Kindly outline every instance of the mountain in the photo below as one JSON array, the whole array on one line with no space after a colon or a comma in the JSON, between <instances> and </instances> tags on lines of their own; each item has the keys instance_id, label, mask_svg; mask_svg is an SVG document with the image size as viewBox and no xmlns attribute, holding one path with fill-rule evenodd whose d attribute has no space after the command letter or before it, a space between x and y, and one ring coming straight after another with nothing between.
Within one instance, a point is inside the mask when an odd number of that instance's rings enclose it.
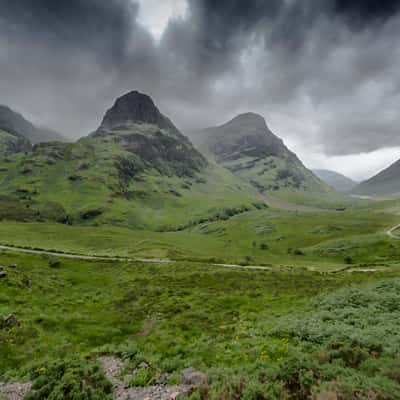
<instances>
[{"instance_id":1,"label":"mountain","mask_svg":"<svg viewBox=\"0 0 400 400\"><path fill-rule=\"evenodd\" d=\"M90 136L95 139L116 144L128 152L140 156L141 163L157 169L163 174L173 174L183 176L191 176L207 166L207 160L193 146L190 142L173 124L168 118L161 114L150 97L137 91L133 91L117 99L112 108L108 110L98 130Z\"/></svg>"},{"instance_id":2,"label":"mountain","mask_svg":"<svg viewBox=\"0 0 400 400\"><path fill-rule=\"evenodd\" d=\"M0 105L0 146L4 151L13 152L28 151L31 147L30 143L34 144L42 142L63 140L62 136L57 133L46 128L38 128L28 121L20 114L15 112L6 106Z\"/></svg>"},{"instance_id":3,"label":"mountain","mask_svg":"<svg viewBox=\"0 0 400 400\"><path fill-rule=\"evenodd\" d=\"M350 193L351 191L358 183L347 177L341 174L334 171L322 169L313 170L314 174L320 178L320 179L340 193Z\"/></svg>"},{"instance_id":4,"label":"mountain","mask_svg":"<svg viewBox=\"0 0 400 400\"><path fill-rule=\"evenodd\" d=\"M191 137L195 145L218 164L226 168L236 175L245 180L262 193L272 193L276 194L286 192L318 193L322 194L329 193L329 189L323 182L304 166L297 156L286 147L282 140L272 133L262 116L252 113L248 113L239 115L222 126L214 127L195 133Z\"/></svg>"},{"instance_id":5,"label":"mountain","mask_svg":"<svg viewBox=\"0 0 400 400\"><path fill-rule=\"evenodd\" d=\"M239 213L264 206L255 189L228 171L208 161L157 107L149 96L135 91L120 97L106 113L99 127L96 131L74 143L51 142L34 145L31 152L0 158L0 219L5 217L26 220L48 220L71 224L101 224L120 225L138 229L166 230L170 231L183 229L203 222L229 218Z\"/></svg>"},{"instance_id":6,"label":"mountain","mask_svg":"<svg viewBox=\"0 0 400 400\"><path fill-rule=\"evenodd\" d=\"M358 195L374 196L399 195L400 193L400 160L399 160L386 169L382 171L368 180L364 181L353 189L352 193Z\"/></svg>"}]
</instances>

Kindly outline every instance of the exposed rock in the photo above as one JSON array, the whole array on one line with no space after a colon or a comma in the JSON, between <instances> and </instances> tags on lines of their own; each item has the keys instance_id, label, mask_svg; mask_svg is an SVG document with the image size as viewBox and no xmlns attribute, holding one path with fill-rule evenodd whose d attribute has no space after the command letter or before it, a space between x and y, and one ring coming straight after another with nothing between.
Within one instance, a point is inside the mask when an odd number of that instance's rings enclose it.
<instances>
[{"instance_id":1,"label":"exposed rock","mask_svg":"<svg viewBox=\"0 0 400 400\"><path fill-rule=\"evenodd\" d=\"M0 327L9 329L14 327L18 327L21 325L20 323L15 316L11 314L11 315L4 317L0 322Z\"/></svg>"},{"instance_id":2,"label":"exposed rock","mask_svg":"<svg viewBox=\"0 0 400 400\"><path fill-rule=\"evenodd\" d=\"M318 394L316 398L316 400L338 400L338 396L336 392L336 391L331 390L333 391L324 391Z\"/></svg>"},{"instance_id":3,"label":"exposed rock","mask_svg":"<svg viewBox=\"0 0 400 400\"><path fill-rule=\"evenodd\" d=\"M191 136L194 143L217 162L235 174L246 180L260 192L275 191L282 189L288 189L324 192L329 191L329 188L304 166L297 156L287 148L283 141L269 129L264 118L256 113L248 113L239 115L230 121L220 126L206 129L196 133Z\"/></svg>"},{"instance_id":4,"label":"exposed rock","mask_svg":"<svg viewBox=\"0 0 400 400\"><path fill-rule=\"evenodd\" d=\"M120 380L120 376L124 369L124 364L121 360L111 357L102 357L98 359L102 364L107 377L114 386L114 399L119 400L143 400L147 399L156 400L171 400L190 395L193 391L193 385L184 385L186 384L170 386L163 383L147 387L127 387L126 383L128 378L126 376L124 381ZM143 363L143 368L146 363Z\"/></svg>"},{"instance_id":5,"label":"exposed rock","mask_svg":"<svg viewBox=\"0 0 400 400\"><path fill-rule=\"evenodd\" d=\"M181 372L182 382L185 386L186 385L198 386L205 382L207 378L205 374L199 371L197 371L193 368L187 368Z\"/></svg>"},{"instance_id":6,"label":"exposed rock","mask_svg":"<svg viewBox=\"0 0 400 400\"><path fill-rule=\"evenodd\" d=\"M126 166L133 167L133 177L144 168L154 168L164 175L192 176L208 165L208 161L193 146L189 140L175 127L171 120L162 114L148 95L133 91L117 99L113 107L108 110L98 130L90 136L107 143L114 143L136 157L135 159L117 160L116 167L124 172ZM126 186L128 181L121 182Z\"/></svg>"},{"instance_id":7,"label":"exposed rock","mask_svg":"<svg viewBox=\"0 0 400 400\"><path fill-rule=\"evenodd\" d=\"M102 129L111 130L118 129L137 123L145 123L155 125L163 129L177 130L172 123L172 122L159 111L150 97L137 91L133 91L117 99L113 107L108 110L103 120L100 128Z\"/></svg>"},{"instance_id":8,"label":"exposed rock","mask_svg":"<svg viewBox=\"0 0 400 400\"><path fill-rule=\"evenodd\" d=\"M32 385L31 383L0 383L0 399L9 400L22 400L28 392L30 389Z\"/></svg>"},{"instance_id":9,"label":"exposed rock","mask_svg":"<svg viewBox=\"0 0 400 400\"><path fill-rule=\"evenodd\" d=\"M0 271L0 280L2 278L6 278L8 275L6 271Z\"/></svg>"}]
</instances>

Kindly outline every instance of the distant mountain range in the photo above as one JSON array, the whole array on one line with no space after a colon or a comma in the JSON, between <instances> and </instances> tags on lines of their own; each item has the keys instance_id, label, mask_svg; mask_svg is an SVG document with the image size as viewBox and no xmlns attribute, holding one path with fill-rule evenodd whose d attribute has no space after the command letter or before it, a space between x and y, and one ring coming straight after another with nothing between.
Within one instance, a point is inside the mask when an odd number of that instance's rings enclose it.
<instances>
[{"instance_id":1,"label":"distant mountain range","mask_svg":"<svg viewBox=\"0 0 400 400\"><path fill-rule=\"evenodd\" d=\"M320 179L340 193L346 194L351 192L354 187L358 185L357 182L341 174L334 171L323 169L317 169L313 171Z\"/></svg>"},{"instance_id":2,"label":"distant mountain range","mask_svg":"<svg viewBox=\"0 0 400 400\"><path fill-rule=\"evenodd\" d=\"M352 193L356 195L369 196L387 196L400 195L400 160L399 160L376 175L360 184L353 189Z\"/></svg>"},{"instance_id":3,"label":"distant mountain range","mask_svg":"<svg viewBox=\"0 0 400 400\"><path fill-rule=\"evenodd\" d=\"M47 128L38 128L28 121L20 114L6 106L0 105L0 148L3 152L7 151L14 152L27 151L33 145L39 143L53 141L61 141L65 140L61 135Z\"/></svg>"}]
</instances>

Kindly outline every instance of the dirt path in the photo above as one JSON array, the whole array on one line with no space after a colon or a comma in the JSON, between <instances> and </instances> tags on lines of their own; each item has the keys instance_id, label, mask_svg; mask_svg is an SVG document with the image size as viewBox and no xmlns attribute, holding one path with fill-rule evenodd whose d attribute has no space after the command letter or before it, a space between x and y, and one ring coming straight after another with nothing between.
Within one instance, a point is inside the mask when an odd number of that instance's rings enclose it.
<instances>
[{"instance_id":1,"label":"dirt path","mask_svg":"<svg viewBox=\"0 0 400 400\"><path fill-rule=\"evenodd\" d=\"M400 239L400 235L397 235L393 232L400 228L400 224L398 224L387 231L386 234L390 237L394 239Z\"/></svg>"},{"instance_id":2,"label":"dirt path","mask_svg":"<svg viewBox=\"0 0 400 400\"><path fill-rule=\"evenodd\" d=\"M145 259L135 258L115 257L95 256L74 254L54 251L38 250L28 249L15 246L10 246L0 245L0 250L6 250L21 253L44 255L54 256L62 258L85 260L113 261L132 262L155 263L174 263L175 261L167 259Z\"/></svg>"},{"instance_id":3,"label":"dirt path","mask_svg":"<svg viewBox=\"0 0 400 400\"><path fill-rule=\"evenodd\" d=\"M0 245L0 250L11 251L19 253L33 254L38 255L45 255L57 257L61 258L74 259L88 261L113 261L122 262L156 264L171 264L177 261L166 259L147 259L135 258L113 257L94 256L88 255L82 255L59 252L54 251L38 250L28 249L19 247ZM208 264L217 267L238 269L253 270L263 270L268 271L272 268L263 266L245 266L234 264Z\"/></svg>"}]
</instances>

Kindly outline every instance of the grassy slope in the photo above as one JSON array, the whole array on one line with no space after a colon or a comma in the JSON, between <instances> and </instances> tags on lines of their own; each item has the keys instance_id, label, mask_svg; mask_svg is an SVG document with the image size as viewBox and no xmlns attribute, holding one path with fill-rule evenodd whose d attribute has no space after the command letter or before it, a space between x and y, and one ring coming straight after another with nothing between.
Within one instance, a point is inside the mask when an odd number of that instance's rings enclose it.
<instances>
[{"instance_id":1,"label":"grassy slope","mask_svg":"<svg viewBox=\"0 0 400 400\"><path fill-rule=\"evenodd\" d=\"M311 206L326 208L334 208L342 206L346 202L346 198L337 192L321 180L313 173L305 167L299 159L292 153L286 149L279 156L271 155L265 155L257 157L244 154L237 158L220 161L220 165L250 184L266 197L271 197L293 204ZM201 152L207 156L210 160L215 160L219 158L214 154L214 147L218 147L214 144L215 136L219 134L210 130L211 137L207 137L206 131L196 135L192 135L192 139ZM230 131L227 136L218 146L222 143L230 143L235 133L240 137L248 133L248 129L244 128L234 132ZM242 145L242 151L246 151Z\"/></svg>"},{"instance_id":2,"label":"grassy slope","mask_svg":"<svg viewBox=\"0 0 400 400\"><path fill-rule=\"evenodd\" d=\"M243 383L234 390L249 390L254 385L263 383L260 373L274 373L268 368L278 368L276 382L290 378L279 375L279 368L290 374L289 366L303 372L302 359L292 359L302 345L285 334L273 333L285 318L298 318L304 324L306 320L301 320L315 296L329 293L338 288L381 279L384 275L359 275L345 274L323 275L304 271L280 270L269 272L247 271L235 271L195 264L180 263L167 266L64 260L55 268L50 267L51 258L25 255L20 256L2 252L0 262L5 267L9 277L0 281L0 315L14 314L22 326L9 329L0 329L0 380L16 377L36 375L38 370L47 368L51 360L66 360L73 355L86 355L98 352L115 352L130 357L130 362L137 363L144 360L155 369L151 373L173 372L191 366L207 372L214 383L208 390L223 390L227 384L231 387L239 376ZM346 379L358 372L347 366L333 380L339 386L342 374ZM316 379L303 381L304 389L322 383ZM243 398L229 391L224 398ZM317 348L306 352L312 358L313 352L321 351ZM318 370L318 363L311 367L314 375ZM360 377L369 376L364 372L360 372ZM210 393L205 398L217 398ZM16 268L6 267L16 263Z\"/></svg>"},{"instance_id":3,"label":"grassy slope","mask_svg":"<svg viewBox=\"0 0 400 400\"><path fill-rule=\"evenodd\" d=\"M105 143L92 139L83 139L74 144L47 144L28 156L19 155L0 160L0 186L2 193L2 207L5 215L12 219L18 213L18 209L26 215L29 208L32 215L21 219L57 220L68 219L74 223L93 223L94 221L84 221L81 217L82 213L99 210L102 214L96 218L95 223L109 223L137 228L146 227L156 229L166 226L177 226L187 223L194 218L206 217L223 208L233 208L259 201L255 191L228 172L219 167L211 165L193 178L161 175L158 171L148 169L123 185L125 194L119 193L121 185L115 163L117 157L129 157L128 153L112 143ZM8 212L4 211L11 201L16 210Z\"/></svg>"}]
</instances>

